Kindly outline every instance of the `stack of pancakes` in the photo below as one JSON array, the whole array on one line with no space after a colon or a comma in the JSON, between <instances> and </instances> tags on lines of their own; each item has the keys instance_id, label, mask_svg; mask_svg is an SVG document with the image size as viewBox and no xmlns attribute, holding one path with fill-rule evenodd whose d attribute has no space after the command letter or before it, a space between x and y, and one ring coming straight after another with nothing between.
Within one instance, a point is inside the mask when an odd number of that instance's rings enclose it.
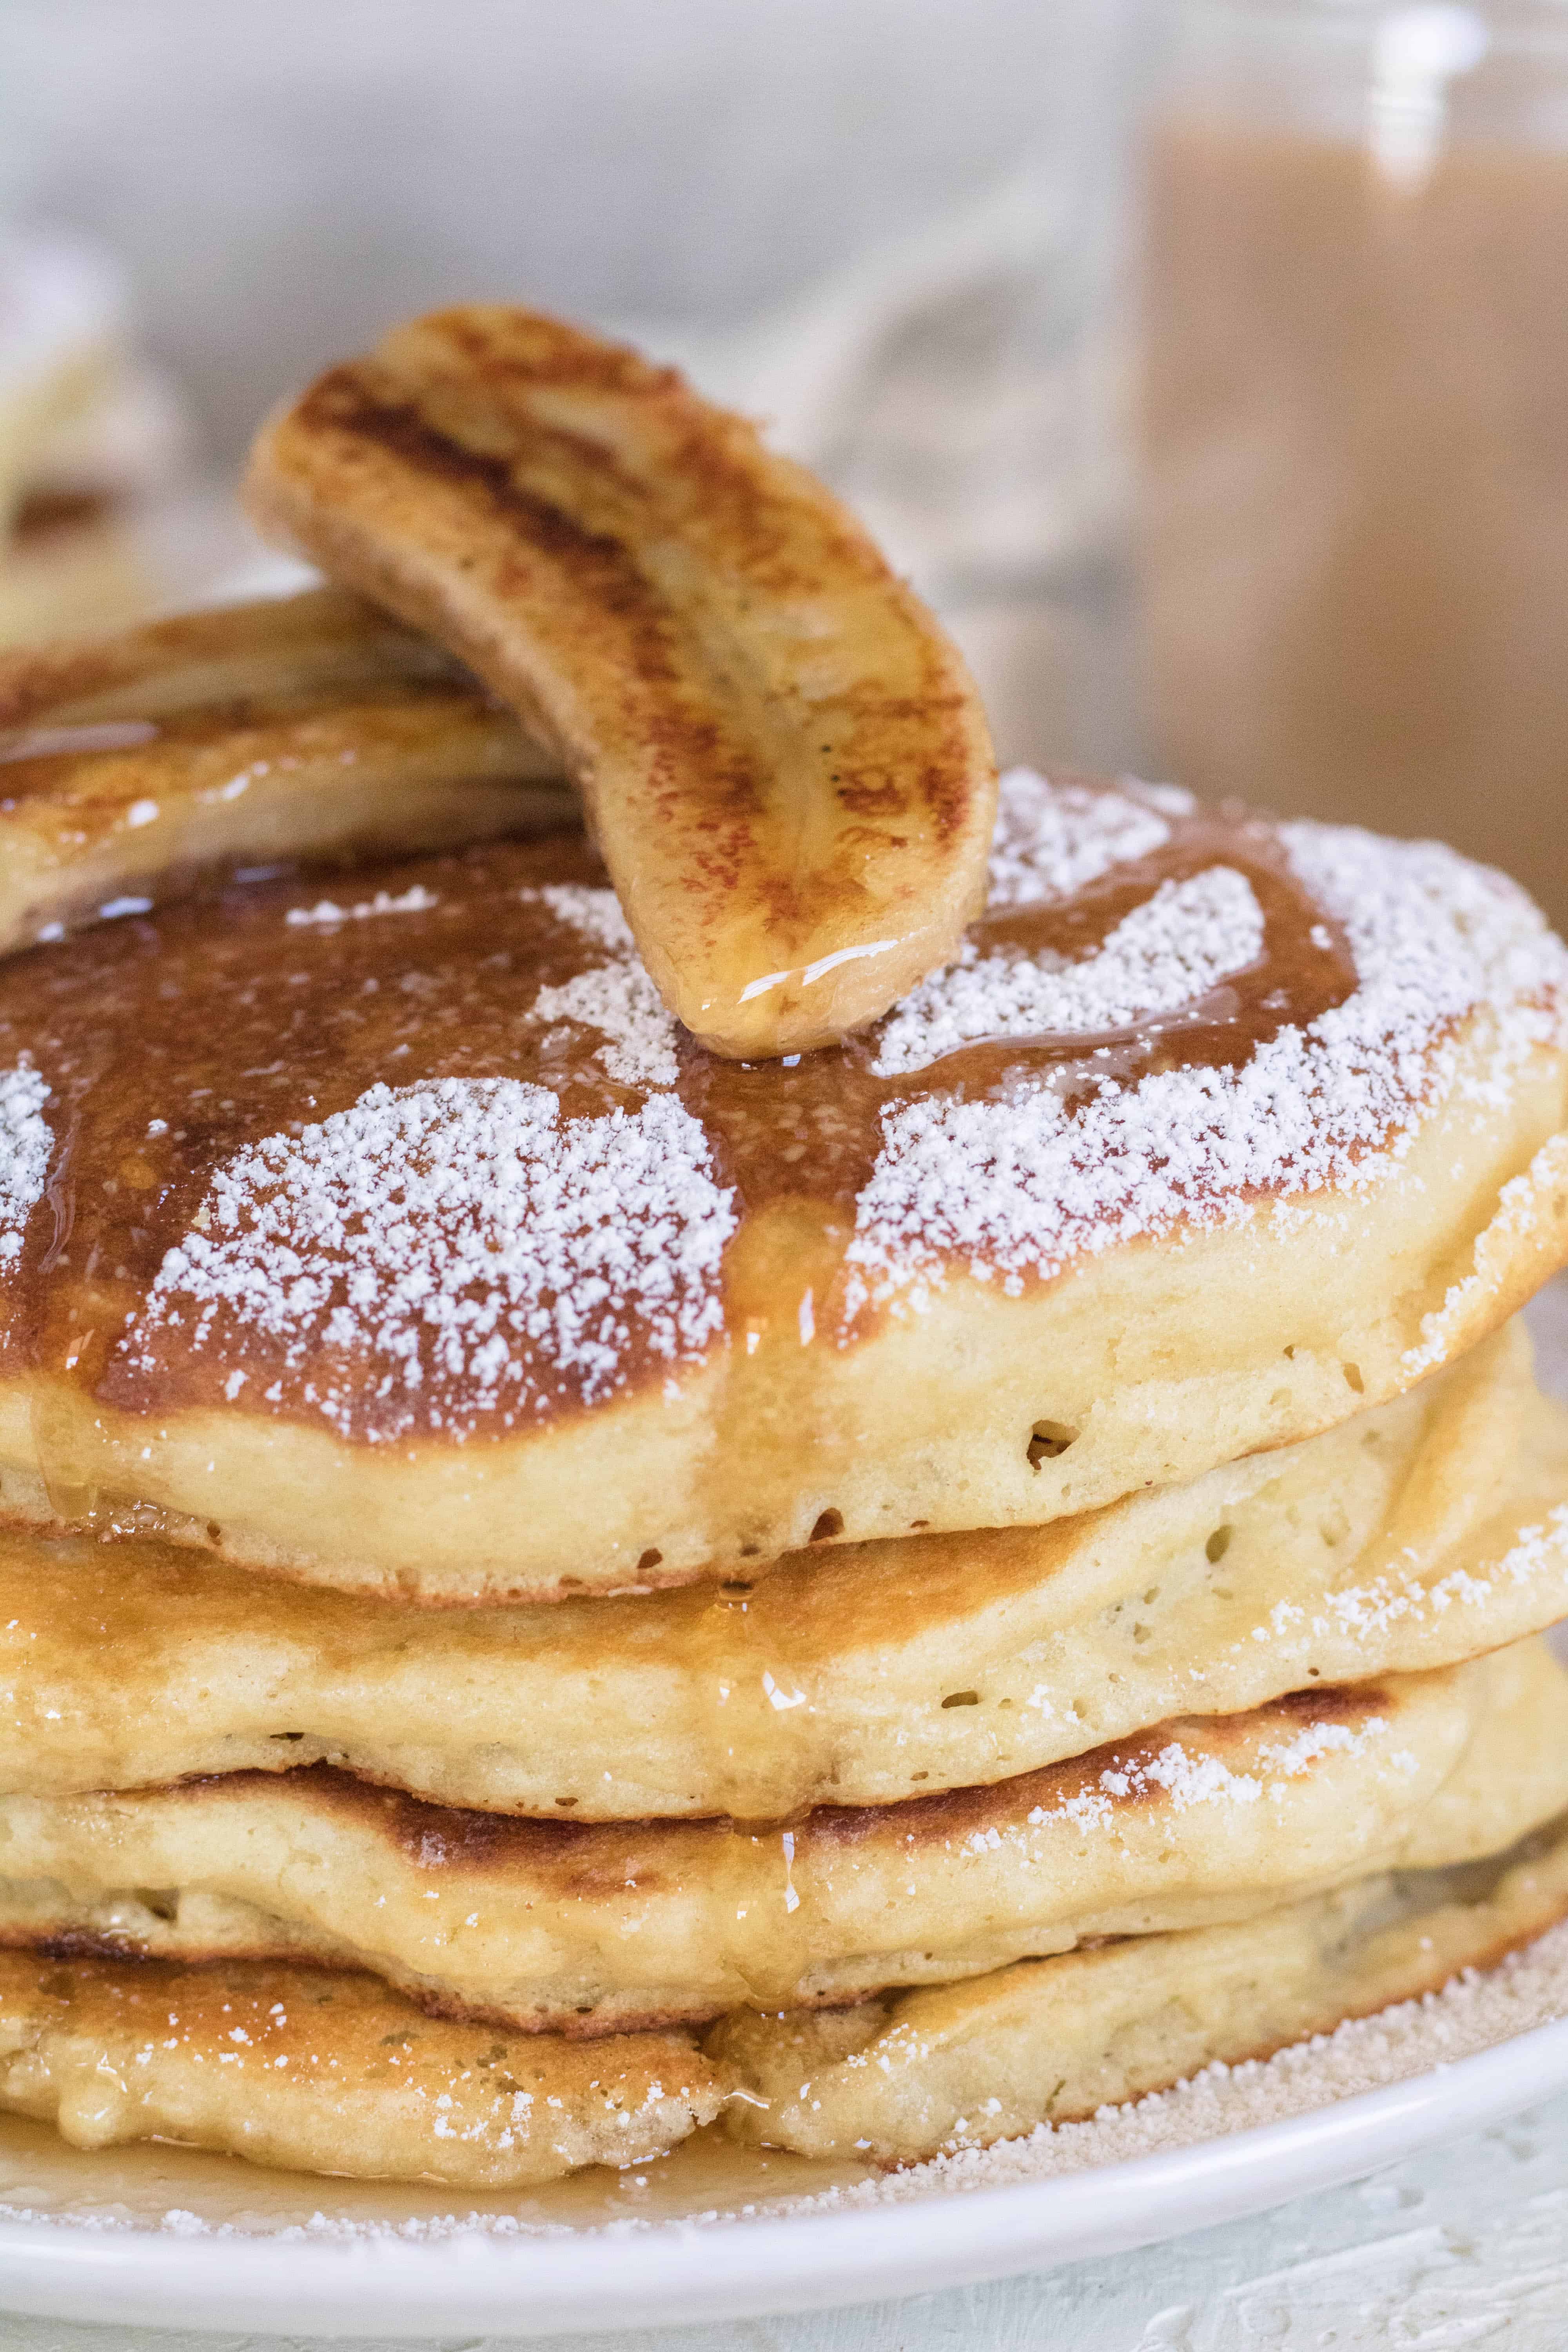
<instances>
[{"instance_id":1,"label":"stack of pancakes","mask_svg":"<svg viewBox=\"0 0 1568 2352\"><path fill-rule=\"evenodd\" d=\"M156 2135L299 2168L497 2188L656 2155L701 2127L816 2156L898 2161L1075 2116L1426 1990L1520 1944L1568 1911L1568 1756L1560 1673L1540 1635L1568 1610L1568 1415L1537 1393L1518 1308L1568 1255L1568 957L1519 888L1438 847L1202 808L1172 788L1005 778L985 909L954 960L840 1045L748 1063L705 1049L668 1009L551 760L437 648L328 591L291 604L174 624L10 671L5 876L0 974L0 2101L87 2146Z\"/></svg>"}]
</instances>

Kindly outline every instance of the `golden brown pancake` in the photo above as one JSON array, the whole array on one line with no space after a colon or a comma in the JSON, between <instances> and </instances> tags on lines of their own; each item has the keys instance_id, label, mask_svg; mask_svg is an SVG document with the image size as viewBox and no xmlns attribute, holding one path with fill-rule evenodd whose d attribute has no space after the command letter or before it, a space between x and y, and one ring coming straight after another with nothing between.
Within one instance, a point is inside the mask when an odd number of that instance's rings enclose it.
<instances>
[{"instance_id":1,"label":"golden brown pancake","mask_svg":"<svg viewBox=\"0 0 1568 2352\"><path fill-rule=\"evenodd\" d=\"M719 2112L729 2077L679 2032L611 2038L589 2043L552 2036L508 2037L490 2027L426 2017L374 1979L360 1974L233 1963L193 1969L0 1953L0 2107L50 2121L71 2144L89 2148L156 2137L291 2169L484 2189L530 2185L593 2163L626 2166L661 2153Z\"/></svg>"},{"instance_id":2,"label":"golden brown pancake","mask_svg":"<svg viewBox=\"0 0 1568 2352\"><path fill-rule=\"evenodd\" d=\"M1241 1716L1172 1721L1087 1756L999 1784L871 1809L824 1808L768 1832L716 1822L572 1825L435 1807L315 1768L288 1775L246 1774L139 1793L0 1800L0 1942L143 1952L156 1958L279 1957L370 1969L426 2001L524 2027L593 2032L709 2017L739 2003L777 2008L840 2000L889 1986L943 1981L1107 1935L1142 1934L1243 1917L1386 1867L1443 1864L1494 1852L1568 1806L1563 1672L1541 1643L1522 1643L1465 1667L1301 1693Z\"/></svg>"},{"instance_id":3,"label":"golden brown pancake","mask_svg":"<svg viewBox=\"0 0 1568 2352\"><path fill-rule=\"evenodd\" d=\"M1568 1414L1533 1390L1528 1337L1518 1320L1414 1391L1313 1439L1049 1527L816 1549L760 1577L626 1599L435 1612L299 1584L258 1589L248 1571L145 1538L115 1545L0 1530L0 1790L42 1795L131 1789L193 1775L330 1763L441 1803L575 1821L712 1814L773 1821L816 1803L870 1804L1009 1778L1181 1714L1230 1715L1311 1685L1446 1665L1540 1631L1568 1612Z\"/></svg>"},{"instance_id":4,"label":"golden brown pancake","mask_svg":"<svg viewBox=\"0 0 1568 2352\"><path fill-rule=\"evenodd\" d=\"M1384 1874L1229 1926L1123 1940L844 2010L731 2015L713 2028L702 2055L677 2031L574 2042L555 2034L509 2038L491 2026L428 2017L371 1976L262 1963L167 1964L0 1952L0 2107L50 2121L75 2145L91 2148L154 2137L303 2171L489 2188L529 2185L590 2163L641 2163L712 2122L732 2137L817 2156L900 2161L991 2141L1159 2090L1212 2063L1257 2057L1383 2006L1435 1991L1461 1969L1489 1967L1568 1911L1568 1839L1560 1822L1505 1854L1458 1868Z\"/></svg>"},{"instance_id":5,"label":"golden brown pancake","mask_svg":"<svg viewBox=\"0 0 1568 2352\"><path fill-rule=\"evenodd\" d=\"M990 910L957 964L855 1045L753 1070L707 1056L664 1013L593 854L573 835L362 870L353 897L267 882L104 927L0 967L0 1506L20 1522L166 1535L282 1574L426 1601L502 1600L659 1585L821 1542L1049 1522L1315 1433L1404 1391L1502 1321L1568 1250L1562 949L1514 887L1431 845L1198 812L1183 796L1021 781L1008 788Z\"/></svg>"},{"instance_id":6,"label":"golden brown pancake","mask_svg":"<svg viewBox=\"0 0 1568 2352\"><path fill-rule=\"evenodd\" d=\"M1170 787L1008 777L976 920L992 780L984 723L957 656L828 496L661 370L527 313L469 310L416 323L320 384L264 436L252 479L261 508L445 651L338 589L0 664L0 2102L90 2146L157 2133L282 2164L495 2188L652 2155L713 2122L804 2154L897 2161L1074 2116L1439 1985L1568 1910L1564 1675L1538 1633L1568 1607L1568 1415L1536 1394L1516 1307L1568 1256L1568 953L1515 886L1434 845L1203 807Z\"/></svg>"},{"instance_id":7,"label":"golden brown pancake","mask_svg":"<svg viewBox=\"0 0 1568 2352\"><path fill-rule=\"evenodd\" d=\"M1505 1854L1455 1869L1383 1874L1237 1925L1130 1939L841 2011L765 2016L738 2011L707 2036L708 2053L737 2074L746 2095L725 2108L724 2128L734 2137L820 2157L859 2155L886 2162L921 2159L950 2146L985 2146L1043 2124L1074 2121L1190 2078L1209 2064L1258 2059L1355 2018L1436 1991L1462 1970L1489 1968L1568 1914L1568 1822L1561 1820Z\"/></svg>"}]
</instances>

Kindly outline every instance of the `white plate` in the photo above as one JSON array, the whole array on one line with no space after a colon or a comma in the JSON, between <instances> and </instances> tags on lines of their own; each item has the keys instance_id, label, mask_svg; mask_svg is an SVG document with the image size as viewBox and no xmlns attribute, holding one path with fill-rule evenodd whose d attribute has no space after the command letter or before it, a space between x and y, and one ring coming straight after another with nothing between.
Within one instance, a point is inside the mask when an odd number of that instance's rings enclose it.
<instances>
[{"instance_id":1,"label":"white plate","mask_svg":"<svg viewBox=\"0 0 1568 2352\"><path fill-rule=\"evenodd\" d=\"M0 2131L0 2308L59 2318L175 2326L430 2337L470 2330L521 2336L728 2318L908 2294L1136 2247L1355 2178L1437 2140L1486 2126L1568 2084L1568 2018L1432 2072L1299 2116L1168 2153L1030 2183L783 2217L700 2221L699 2215L856 2177L710 2147L694 2147L628 2179L597 2175L542 2196L487 2204L489 2227L438 2227L453 2208L427 2193L293 2179L169 2147L73 2154L37 2126L8 2122ZM521 2234L496 2234L496 2214L524 2223ZM27 2206L55 2218L2 2218Z\"/></svg>"}]
</instances>

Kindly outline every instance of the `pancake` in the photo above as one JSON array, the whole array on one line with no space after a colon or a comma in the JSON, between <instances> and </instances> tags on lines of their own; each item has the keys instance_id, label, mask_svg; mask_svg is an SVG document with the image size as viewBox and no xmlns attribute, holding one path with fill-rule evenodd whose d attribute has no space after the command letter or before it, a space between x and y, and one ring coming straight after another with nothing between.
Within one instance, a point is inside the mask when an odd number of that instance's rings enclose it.
<instances>
[{"instance_id":1,"label":"pancake","mask_svg":"<svg viewBox=\"0 0 1568 2352\"><path fill-rule=\"evenodd\" d=\"M1126 1940L849 2010L726 2017L699 2053L685 2033L504 2039L490 2026L428 2017L372 1976L260 1963L191 1967L0 1952L0 2108L51 2122L73 2145L91 2149L148 2137L205 2147L288 2169L487 2189L531 2185L594 2162L622 2167L648 2160L716 2118L731 2137L815 2156L912 2161L951 2146L977 2146L1163 2088L1210 2063L1256 2057L1491 1964L1568 1913L1568 1832L1560 1822L1512 1852L1470 1866L1381 1875L1238 1925Z\"/></svg>"},{"instance_id":2,"label":"pancake","mask_svg":"<svg viewBox=\"0 0 1568 2352\"><path fill-rule=\"evenodd\" d=\"M651 1588L822 1542L1050 1522L1313 1433L1404 1391L1500 1323L1568 1255L1563 950L1514 886L1435 846L1199 811L1183 794L1013 779L994 855L992 906L953 969L845 1047L753 1069L706 1056L667 1016L580 835L361 869L363 921L329 919L298 885L265 882L94 930L0 967L0 1503L17 1523L165 1536L276 1573L434 1601Z\"/></svg>"},{"instance_id":3,"label":"pancake","mask_svg":"<svg viewBox=\"0 0 1568 2352\"><path fill-rule=\"evenodd\" d=\"M1453 1863L1495 1851L1568 1806L1563 1673L1542 1643L1524 1643L1464 1667L1299 1694L1239 1717L1181 1720L999 1786L869 1809L823 1809L770 1832L710 1823L549 1824L431 1806L315 1768L288 1775L244 1774L142 1793L0 1801L0 1942L142 1952L160 1958L288 1957L369 1969L430 2003L522 2026L591 2032L709 2017L741 2002L773 2009L838 2000L891 1985L942 1981L1106 1935L1142 1934L1241 1917L1382 1868Z\"/></svg>"},{"instance_id":4,"label":"pancake","mask_svg":"<svg viewBox=\"0 0 1568 2352\"><path fill-rule=\"evenodd\" d=\"M733 2137L821 2158L859 2156L888 2163L925 2158L946 2147L988 2145L1041 2125L1071 2122L1191 2078L1206 2065L1258 2059L1356 2018L1437 1991L1460 1971L1487 1968L1568 1915L1568 1821L1561 1820L1510 1853L1457 1869L1384 1874L1238 1925L1124 1941L839 2011L765 2016L737 2011L707 2037L708 2053L737 2074L744 2095L724 2109L724 2129Z\"/></svg>"},{"instance_id":5,"label":"pancake","mask_svg":"<svg viewBox=\"0 0 1568 2352\"><path fill-rule=\"evenodd\" d=\"M1568 1613L1568 1413L1532 1388L1528 1336L1518 1321L1410 1392L1311 1440L1050 1527L808 1550L754 1580L541 1608L427 1612L294 1584L258 1593L249 1572L147 1539L117 1544L0 1531L0 1790L37 1796L135 1788L195 1775L328 1763L440 1803L577 1821L721 1814L773 1822L816 1803L874 1804L1014 1777L1179 1714L1235 1714L1311 1684L1444 1666L1542 1630Z\"/></svg>"},{"instance_id":6,"label":"pancake","mask_svg":"<svg viewBox=\"0 0 1568 2352\"><path fill-rule=\"evenodd\" d=\"M68 1962L0 1952L0 2107L52 2123L70 2144L89 2149L147 2137L181 2142L289 2169L482 2189L529 2186L595 2162L624 2167L660 2154L719 2112L728 2078L679 2032L616 2037L586 2044L542 2036L506 2040L490 2028L426 2018L371 1976L245 1964L182 1969L139 1963Z\"/></svg>"},{"instance_id":7,"label":"pancake","mask_svg":"<svg viewBox=\"0 0 1568 2352\"><path fill-rule=\"evenodd\" d=\"M184 894L205 876L236 866L405 854L574 821L574 803L554 760L447 657L342 591L327 590L156 622L96 644L44 646L0 656L0 953L12 952L94 915L122 914Z\"/></svg>"},{"instance_id":8,"label":"pancake","mask_svg":"<svg viewBox=\"0 0 1568 2352\"><path fill-rule=\"evenodd\" d=\"M817 2156L907 2161L1082 2116L1169 2085L1216 2060L1234 2063L1436 1989L1463 1969L1489 1967L1568 1912L1568 1837L1560 1822L1512 1853L1463 1868L1383 1875L1238 1925L1122 1941L849 2010L726 2017L700 2053L679 2032L571 2041L555 2034L505 2040L490 2026L429 2018L371 1976L262 1964L171 1965L0 1953L0 2107L52 2123L73 2145L92 2149L147 2137L214 2149L287 2169L486 2189L529 2186L591 2163L642 2163L714 2121L731 2137Z\"/></svg>"}]
</instances>

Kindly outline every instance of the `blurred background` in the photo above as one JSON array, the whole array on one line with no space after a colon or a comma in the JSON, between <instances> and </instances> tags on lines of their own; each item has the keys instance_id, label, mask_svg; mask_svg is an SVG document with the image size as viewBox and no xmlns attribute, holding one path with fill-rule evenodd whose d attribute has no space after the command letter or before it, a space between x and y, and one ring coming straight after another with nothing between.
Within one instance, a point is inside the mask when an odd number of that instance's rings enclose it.
<instances>
[{"instance_id":1,"label":"blurred background","mask_svg":"<svg viewBox=\"0 0 1568 2352\"><path fill-rule=\"evenodd\" d=\"M286 587L297 574L250 539L230 488L248 436L270 403L404 313L470 296L522 299L630 335L752 415L839 487L956 632L982 681L1003 758L1174 775L1204 791L1448 837L1519 872L1568 921L1568 0L1390 6L1354 0L0 0L6 70L0 102L0 642L110 625L142 611Z\"/></svg>"}]
</instances>

